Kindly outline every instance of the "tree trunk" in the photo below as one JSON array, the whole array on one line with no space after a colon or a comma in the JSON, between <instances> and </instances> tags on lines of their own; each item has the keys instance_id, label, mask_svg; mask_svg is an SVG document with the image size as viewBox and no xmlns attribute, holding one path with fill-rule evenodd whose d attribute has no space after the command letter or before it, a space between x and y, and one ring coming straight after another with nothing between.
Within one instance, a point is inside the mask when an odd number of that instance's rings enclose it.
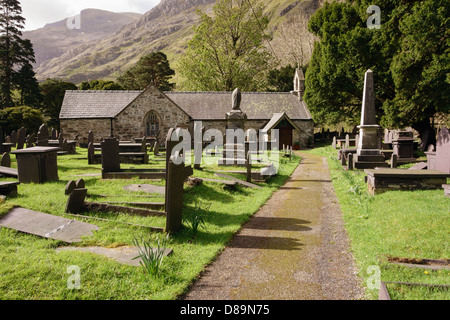
<instances>
[{"instance_id":1,"label":"tree trunk","mask_svg":"<svg viewBox=\"0 0 450 320\"><path fill-rule=\"evenodd\" d=\"M428 149L429 145L432 145L436 146L436 133L434 129L431 125L430 120L426 119L412 125L412 128L418 131L421 142L419 148L420 151L425 151Z\"/></svg>"}]
</instances>

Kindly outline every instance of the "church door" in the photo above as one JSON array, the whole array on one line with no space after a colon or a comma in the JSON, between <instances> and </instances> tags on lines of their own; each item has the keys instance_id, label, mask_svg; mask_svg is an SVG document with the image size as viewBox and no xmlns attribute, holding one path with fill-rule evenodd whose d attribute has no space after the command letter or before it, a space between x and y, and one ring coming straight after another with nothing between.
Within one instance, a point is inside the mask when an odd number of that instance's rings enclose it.
<instances>
[{"instance_id":1,"label":"church door","mask_svg":"<svg viewBox=\"0 0 450 320\"><path fill-rule=\"evenodd\" d=\"M288 121L284 120L280 122L276 128L277 129L279 130L279 138L280 142L279 144L279 148L282 149L283 145L288 146L293 146L293 127Z\"/></svg>"}]
</instances>

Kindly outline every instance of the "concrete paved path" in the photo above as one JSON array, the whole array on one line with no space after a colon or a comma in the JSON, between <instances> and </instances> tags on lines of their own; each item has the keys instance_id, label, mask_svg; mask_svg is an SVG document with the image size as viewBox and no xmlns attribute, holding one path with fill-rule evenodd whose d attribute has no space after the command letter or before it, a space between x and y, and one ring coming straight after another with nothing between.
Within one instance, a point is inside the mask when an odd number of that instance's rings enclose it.
<instances>
[{"instance_id":1,"label":"concrete paved path","mask_svg":"<svg viewBox=\"0 0 450 320\"><path fill-rule=\"evenodd\" d=\"M232 240L215 262L208 266L200 278L183 298L187 300L317 300L362 299L364 294L352 257L348 250L348 241L337 200L332 189L327 162L325 158L301 152L302 162L289 179L248 222Z\"/></svg>"}]
</instances>

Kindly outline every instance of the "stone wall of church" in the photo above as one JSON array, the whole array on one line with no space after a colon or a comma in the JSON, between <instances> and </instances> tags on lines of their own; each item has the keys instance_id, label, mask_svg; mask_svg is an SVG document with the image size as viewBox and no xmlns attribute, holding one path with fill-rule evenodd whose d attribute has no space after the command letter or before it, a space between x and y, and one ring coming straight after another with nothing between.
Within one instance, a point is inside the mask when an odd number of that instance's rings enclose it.
<instances>
[{"instance_id":1,"label":"stone wall of church","mask_svg":"<svg viewBox=\"0 0 450 320\"><path fill-rule=\"evenodd\" d=\"M124 141L131 140L138 137L144 137L146 134L146 123L145 123L147 114L152 111L156 112L160 121L160 134L158 138L161 142L163 142L170 128L179 126L188 128L190 121L190 117L161 92L153 88L149 88L144 92L127 108L118 115L114 121L114 130L115 136Z\"/></svg>"},{"instance_id":2,"label":"stone wall of church","mask_svg":"<svg viewBox=\"0 0 450 320\"><path fill-rule=\"evenodd\" d=\"M111 136L111 119L61 119L60 122L60 131L64 138L71 139L78 135L77 140L78 144L87 144L88 134L89 131L92 130L94 135L94 142L100 142L103 138Z\"/></svg>"},{"instance_id":3,"label":"stone wall of church","mask_svg":"<svg viewBox=\"0 0 450 320\"><path fill-rule=\"evenodd\" d=\"M314 124L313 120L292 120L299 128L302 132L298 133L294 130L293 138L293 142L299 141L300 143L300 149L311 148L314 146Z\"/></svg>"},{"instance_id":4,"label":"stone wall of church","mask_svg":"<svg viewBox=\"0 0 450 320\"><path fill-rule=\"evenodd\" d=\"M295 130L293 130L293 142L300 141L300 149L309 148L313 146L314 136L314 122L311 120L292 120L299 128L302 132L298 132ZM224 135L226 128L227 122L224 120L202 120L202 125L205 131L212 129L219 129ZM245 131L249 129L254 129L258 132L265 124L267 124L268 120L249 120L245 122ZM193 121L190 126L191 134L193 138Z\"/></svg>"},{"instance_id":5,"label":"stone wall of church","mask_svg":"<svg viewBox=\"0 0 450 320\"><path fill-rule=\"evenodd\" d=\"M88 133L91 129L94 134L94 138L95 142L100 142L102 138L109 137L112 129L113 135L121 141L133 141L134 138L143 138L146 134L146 117L149 112L154 111L158 114L160 125L160 134L158 138L160 142L164 142L169 129L176 126L188 128L190 121L190 117L162 93L156 89L150 88L144 92L129 106L113 119L111 128L111 119L61 119L60 129L64 137L72 139L78 134L78 144L87 144Z\"/></svg>"}]
</instances>

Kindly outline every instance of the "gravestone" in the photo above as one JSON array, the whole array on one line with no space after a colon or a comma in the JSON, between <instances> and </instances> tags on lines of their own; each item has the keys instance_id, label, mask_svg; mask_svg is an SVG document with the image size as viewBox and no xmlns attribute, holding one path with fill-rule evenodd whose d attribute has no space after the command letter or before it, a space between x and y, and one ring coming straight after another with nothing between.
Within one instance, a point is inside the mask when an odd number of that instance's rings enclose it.
<instances>
[{"instance_id":1,"label":"gravestone","mask_svg":"<svg viewBox=\"0 0 450 320\"><path fill-rule=\"evenodd\" d=\"M252 182L252 167L251 152L247 152L246 163L247 172L246 173L247 178L246 181L248 182Z\"/></svg>"},{"instance_id":2,"label":"gravestone","mask_svg":"<svg viewBox=\"0 0 450 320\"><path fill-rule=\"evenodd\" d=\"M23 127L22 127L18 130L17 137L17 144L16 149L18 150L23 149L23 148L25 144L27 135L26 133L26 129Z\"/></svg>"},{"instance_id":3,"label":"gravestone","mask_svg":"<svg viewBox=\"0 0 450 320\"><path fill-rule=\"evenodd\" d=\"M66 184L65 189L65 195L70 195L75 188L76 188L76 184L75 181L71 180Z\"/></svg>"},{"instance_id":4,"label":"gravestone","mask_svg":"<svg viewBox=\"0 0 450 320\"><path fill-rule=\"evenodd\" d=\"M440 130L437 137L435 165L435 169L446 173L450 173L450 134L448 129L445 127Z\"/></svg>"},{"instance_id":5,"label":"gravestone","mask_svg":"<svg viewBox=\"0 0 450 320\"><path fill-rule=\"evenodd\" d=\"M393 153L391 156L390 165L391 163L391 168L397 168L398 157L397 154Z\"/></svg>"},{"instance_id":6,"label":"gravestone","mask_svg":"<svg viewBox=\"0 0 450 320\"><path fill-rule=\"evenodd\" d=\"M158 156L159 154L159 148L160 146L158 141L156 138L154 145L153 152L155 156Z\"/></svg>"},{"instance_id":7,"label":"gravestone","mask_svg":"<svg viewBox=\"0 0 450 320\"><path fill-rule=\"evenodd\" d=\"M165 194L165 201L167 218L166 219L166 232L171 233L176 232L180 230L182 226L182 222L184 182L184 164L175 164L176 157L180 156L178 152L174 156L170 156L169 160L167 164L167 174Z\"/></svg>"},{"instance_id":8,"label":"gravestone","mask_svg":"<svg viewBox=\"0 0 450 320\"><path fill-rule=\"evenodd\" d=\"M202 137L203 127L201 127L199 122L194 122L194 168L196 169L200 169L202 160L203 148Z\"/></svg>"},{"instance_id":9,"label":"gravestone","mask_svg":"<svg viewBox=\"0 0 450 320\"><path fill-rule=\"evenodd\" d=\"M373 72L369 69L365 74L363 100L362 107L361 122L358 127L360 131L359 134L359 138L356 155L354 157L354 167L357 169L362 169L380 167L386 167L388 166L379 148L379 130L380 126L376 123L375 96L373 76Z\"/></svg>"},{"instance_id":10,"label":"gravestone","mask_svg":"<svg viewBox=\"0 0 450 320\"><path fill-rule=\"evenodd\" d=\"M48 128L46 124L42 124L39 129L37 137L37 146L48 146L49 142L49 132Z\"/></svg>"},{"instance_id":11,"label":"gravestone","mask_svg":"<svg viewBox=\"0 0 450 320\"><path fill-rule=\"evenodd\" d=\"M413 132L409 131L404 131L398 130L394 132L392 139L392 145L393 153L397 155L399 161L404 160L415 160L414 153L414 143Z\"/></svg>"},{"instance_id":12,"label":"gravestone","mask_svg":"<svg viewBox=\"0 0 450 320\"><path fill-rule=\"evenodd\" d=\"M101 155L102 169L102 173L113 172L119 172L120 170L119 146L119 143L117 139L113 137L109 137L104 139L101 143Z\"/></svg>"},{"instance_id":13,"label":"gravestone","mask_svg":"<svg viewBox=\"0 0 450 320\"><path fill-rule=\"evenodd\" d=\"M353 153L348 153L347 158L348 156L347 166L347 170L352 170L354 169L353 164Z\"/></svg>"},{"instance_id":14,"label":"gravestone","mask_svg":"<svg viewBox=\"0 0 450 320\"><path fill-rule=\"evenodd\" d=\"M91 129L88 133L88 142L87 140L88 146L91 142L93 145L94 141L94 138L92 130Z\"/></svg>"},{"instance_id":15,"label":"gravestone","mask_svg":"<svg viewBox=\"0 0 450 320\"><path fill-rule=\"evenodd\" d=\"M54 128L52 128L51 131L51 138L52 140L56 140L58 136L57 134L57 130Z\"/></svg>"},{"instance_id":16,"label":"gravestone","mask_svg":"<svg viewBox=\"0 0 450 320\"><path fill-rule=\"evenodd\" d=\"M95 148L92 142L91 141L88 145L88 151L87 149L88 159L88 164L94 164L95 162L94 163Z\"/></svg>"},{"instance_id":17,"label":"gravestone","mask_svg":"<svg viewBox=\"0 0 450 320\"><path fill-rule=\"evenodd\" d=\"M35 139L35 134L33 133L29 135L27 135L25 143L27 148L29 148L34 147Z\"/></svg>"},{"instance_id":18,"label":"gravestone","mask_svg":"<svg viewBox=\"0 0 450 320\"><path fill-rule=\"evenodd\" d=\"M336 140L336 136L333 136L332 145L333 148L336 149L336 145L337 141Z\"/></svg>"},{"instance_id":19,"label":"gravestone","mask_svg":"<svg viewBox=\"0 0 450 320\"><path fill-rule=\"evenodd\" d=\"M17 132L14 130L13 130L10 136L10 143L13 143L15 148L16 145L17 143Z\"/></svg>"},{"instance_id":20,"label":"gravestone","mask_svg":"<svg viewBox=\"0 0 450 320\"><path fill-rule=\"evenodd\" d=\"M87 189L76 189L75 187L69 195L66 205L66 207L65 212L68 213L77 214L84 211L85 209L85 199L87 195Z\"/></svg>"},{"instance_id":21,"label":"gravestone","mask_svg":"<svg viewBox=\"0 0 450 320\"><path fill-rule=\"evenodd\" d=\"M10 154L6 152L4 153L3 154L1 160L0 166L5 167L9 167L7 168L11 167L11 163Z\"/></svg>"}]
</instances>

